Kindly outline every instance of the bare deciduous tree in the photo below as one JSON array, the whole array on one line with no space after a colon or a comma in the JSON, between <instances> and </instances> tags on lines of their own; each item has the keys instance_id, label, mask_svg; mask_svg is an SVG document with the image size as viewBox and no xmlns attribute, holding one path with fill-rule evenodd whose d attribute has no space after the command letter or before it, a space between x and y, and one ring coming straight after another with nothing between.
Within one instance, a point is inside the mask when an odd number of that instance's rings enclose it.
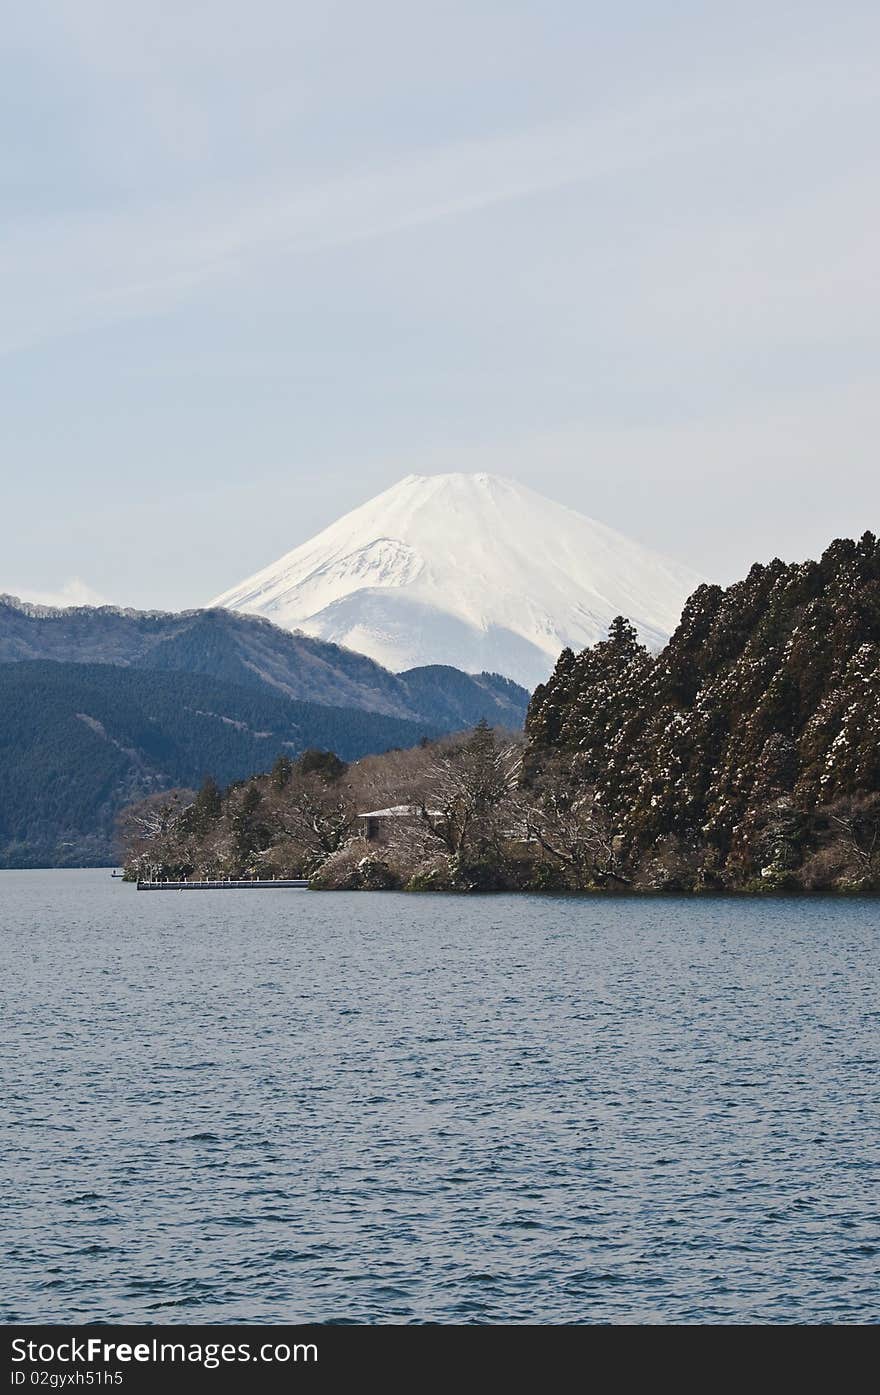
<instances>
[{"instance_id":1,"label":"bare deciduous tree","mask_svg":"<svg viewBox=\"0 0 880 1395\"><path fill-rule=\"evenodd\" d=\"M421 816L432 836L451 854L460 857L467 851L483 852L489 847L496 849L508 834L515 819L515 794L521 768L521 743L513 739L500 737L482 722L464 742L442 744L435 748L421 802Z\"/></svg>"},{"instance_id":2,"label":"bare deciduous tree","mask_svg":"<svg viewBox=\"0 0 880 1395\"><path fill-rule=\"evenodd\" d=\"M623 875L619 861L619 842L613 822L591 785L573 784L565 767L557 762L547 766L536 785L521 792L521 813L527 838L537 842L545 853L566 869L575 888L579 889L597 883L615 882L629 885L629 878Z\"/></svg>"},{"instance_id":3,"label":"bare deciduous tree","mask_svg":"<svg viewBox=\"0 0 880 1395\"><path fill-rule=\"evenodd\" d=\"M340 850L356 835L356 814L344 790L318 776L296 774L286 786L284 800L276 812L274 822L278 832L291 839L303 850L313 867L317 867L329 856Z\"/></svg>"},{"instance_id":4,"label":"bare deciduous tree","mask_svg":"<svg viewBox=\"0 0 880 1395\"><path fill-rule=\"evenodd\" d=\"M851 796L838 801L828 809L828 819L839 843L854 867L867 877L874 878L880 871L880 795L873 793Z\"/></svg>"}]
</instances>

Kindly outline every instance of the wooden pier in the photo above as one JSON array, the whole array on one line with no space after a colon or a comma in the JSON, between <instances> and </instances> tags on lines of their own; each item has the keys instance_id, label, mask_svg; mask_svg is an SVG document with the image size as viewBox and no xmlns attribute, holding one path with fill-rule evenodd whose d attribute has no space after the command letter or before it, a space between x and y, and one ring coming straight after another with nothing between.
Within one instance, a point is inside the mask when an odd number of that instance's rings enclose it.
<instances>
[{"instance_id":1,"label":"wooden pier","mask_svg":"<svg viewBox=\"0 0 880 1395\"><path fill-rule=\"evenodd\" d=\"M240 889L308 889L308 881L304 879L273 879L269 880L247 879L225 879L223 880L138 880L136 886L138 891L163 890L188 890L192 889L213 890Z\"/></svg>"}]
</instances>

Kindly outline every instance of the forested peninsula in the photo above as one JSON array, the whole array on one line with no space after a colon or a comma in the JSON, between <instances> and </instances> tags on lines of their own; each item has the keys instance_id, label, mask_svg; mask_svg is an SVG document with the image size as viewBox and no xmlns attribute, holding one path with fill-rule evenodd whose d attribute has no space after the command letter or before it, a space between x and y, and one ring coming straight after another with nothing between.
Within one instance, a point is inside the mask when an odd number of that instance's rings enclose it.
<instances>
[{"instance_id":1,"label":"forested peninsula","mask_svg":"<svg viewBox=\"0 0 880 1395\"><path fill-rule=\"evenodd\" d=\"M470 732L347 764L331 753L308 752L296 762L281 756L271 771L221 790L210 780L197 795L164 794L126 811L123 821L127 875L152 878L306 876L314 888L479 891L876 894L880 888L880 544L871 532L858 541L836 540L816 563L754 565L745 579L729 587L701 585L688 600L676 631L660 654L649 653L626 618L615 619L605 640L578 654L564 650L551 677L532 696L523 734L480 726Z\"/></svg>"}]
</instances>

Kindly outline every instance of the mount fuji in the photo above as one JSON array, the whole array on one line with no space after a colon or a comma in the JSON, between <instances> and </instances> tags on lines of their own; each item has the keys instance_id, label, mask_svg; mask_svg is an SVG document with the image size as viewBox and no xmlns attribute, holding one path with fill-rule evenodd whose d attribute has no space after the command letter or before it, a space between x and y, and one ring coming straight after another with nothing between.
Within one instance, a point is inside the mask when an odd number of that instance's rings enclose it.
<instances>
[{"instance_id":1,"label":"mount fuji","mask_svg":"<svg viewBox=\"0 0 880 1395\"><path fill-rule=\"evenodd\" d=\"M212 605L264 616L276 624L358 650L394 671L440 663L471 671L496 671L531 688L546 678L565 645L578 650L604 637L609 621L620 613L630 619L649 648L661 647L678 622L683 603L703 578L616 532L509 479L487 474L409 475L278 560L211 601Z\"/></svg>"}]
</instances>

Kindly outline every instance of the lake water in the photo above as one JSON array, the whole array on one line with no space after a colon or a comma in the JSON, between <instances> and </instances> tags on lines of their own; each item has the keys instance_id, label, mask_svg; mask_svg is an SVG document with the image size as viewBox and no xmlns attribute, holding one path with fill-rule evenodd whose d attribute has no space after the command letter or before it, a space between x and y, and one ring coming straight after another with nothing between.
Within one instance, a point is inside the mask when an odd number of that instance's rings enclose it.
<instances>
[{"instance_id":1,"label":"lake water","mask_svg":"<svg viewBox=\"0 0 880 1395\"><path fill-rule=\"evenodd\" d=\"M266 1322L865 1322L879 1319L878 906L867 902L614 901L229 891L144 895L100 872L0 872L4 1100L0 1190L6 1208L0 1278L5 1321Z\"/></svg>"}]
</instances>

